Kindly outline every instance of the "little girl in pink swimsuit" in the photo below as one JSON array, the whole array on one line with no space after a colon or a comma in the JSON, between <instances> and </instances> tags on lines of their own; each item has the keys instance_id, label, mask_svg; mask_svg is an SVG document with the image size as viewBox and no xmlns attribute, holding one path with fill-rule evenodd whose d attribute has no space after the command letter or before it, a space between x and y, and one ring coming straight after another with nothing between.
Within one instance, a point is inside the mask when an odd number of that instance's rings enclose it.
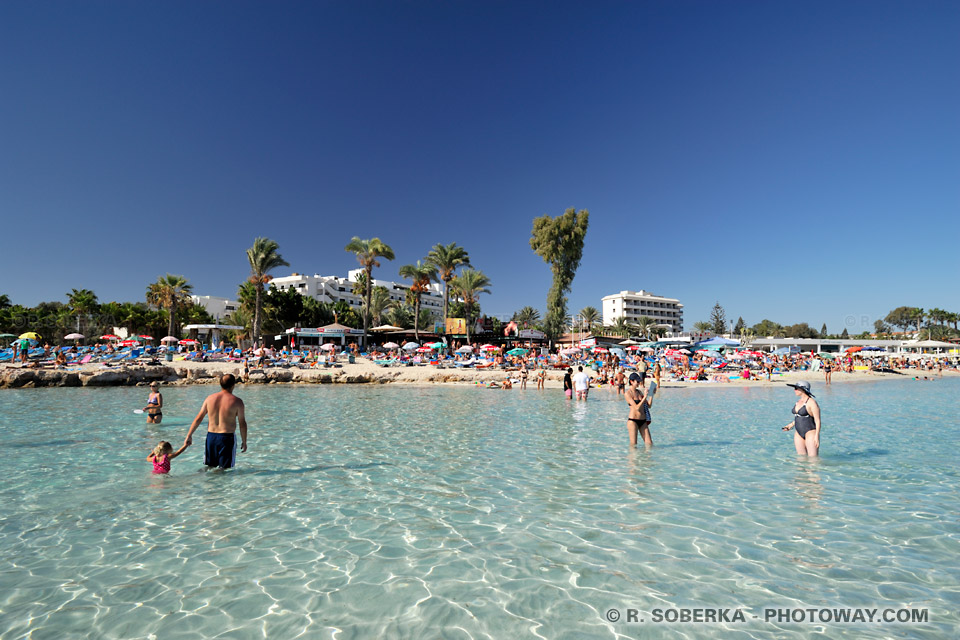
<instances>
[{"instance_id":1,"label":"little girl in pink swimsuit","mask_svg":"<svg viewBox=\"0 0 960 640\"><path fill-rule=\"evenodd\" d=\"M153 464L153 473L158 474L165 474L169 473L171 468L170 461L180 455L186 449L188 445L184 445L174 453L171 443L162 440L146 459Z\"/></svg>"}]
</instances>

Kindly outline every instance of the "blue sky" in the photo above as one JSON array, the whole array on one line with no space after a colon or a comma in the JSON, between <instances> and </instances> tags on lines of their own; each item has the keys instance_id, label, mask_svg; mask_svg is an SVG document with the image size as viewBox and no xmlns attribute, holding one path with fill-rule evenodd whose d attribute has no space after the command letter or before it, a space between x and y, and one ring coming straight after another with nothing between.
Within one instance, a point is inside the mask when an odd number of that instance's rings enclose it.
<instances>
[{"instance_id":1,"label":"blue sky","mask_svg":"<svg viewBox=\"0 0 960 640\"><path fill-rule=\"evenodd\" d=\"M328 2L53 2L0 2L0 216L8 233L0 258L0 291L21 304L63 299L70 288L91 287L102 300L142 300L146 285L165 272L186 275L200 294L232 296L248 269L243 252L259 234L276 239L293 272L343 274L357 263L343 248L352 236L381 237L398 255L376 275L394 279L399 266L421 259L435 242L462 244L494 284L483 310L506 315L527 304L544 310L550 271L527 244L534 217L575 207L592 213L583 260L569 298L572 311L622 289L643 289L682 299L688 328L719 300L730 317L856 330L902 304L960 311L956 259L960 236L960 4L953 2Z\"/></svg>"}]
</instances>

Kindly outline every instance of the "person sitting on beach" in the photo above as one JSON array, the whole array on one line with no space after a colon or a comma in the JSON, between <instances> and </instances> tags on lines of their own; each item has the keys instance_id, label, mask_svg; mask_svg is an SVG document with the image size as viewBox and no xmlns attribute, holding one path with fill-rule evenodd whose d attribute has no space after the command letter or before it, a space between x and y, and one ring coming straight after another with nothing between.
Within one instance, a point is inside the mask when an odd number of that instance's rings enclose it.
<instances>
[{"instance_id":1,"label":"person sitting on beach","mask_svg":"<svg viewBox=\"0 0 960 640\"><path fill-rule=\"evenodd\" d=\"M58 351L55 360L55 367L59 368L63 367L67 365L67 358L65 353L61 350L62 351Z\"/></svg>"},{"instance_id":2,"label":"person sitting on beach","mask_svg":"<svg viewBox=\"0 0 960 640\"><path fill-rule=\"evenodd\" d=\"M188 445L184 444L180 449L174 452L171 443L166 441L161 441L148 456L146 460L153 463L153 473L158 474L165 474L169 473L171 468L170 461L178 456L185 451Z\"/></svg>"},{"instance_id":3,"label":"person sitting on beach","mask_svg":"<svg viewBox=\"0 0 960 640\"><path fill-rule=\"evenodd\" d=\"M508 374L503 382L502 386L500 387L503 389L512 389L513 387L512 381L509 374Z\"/></svg>"}]
</instances>

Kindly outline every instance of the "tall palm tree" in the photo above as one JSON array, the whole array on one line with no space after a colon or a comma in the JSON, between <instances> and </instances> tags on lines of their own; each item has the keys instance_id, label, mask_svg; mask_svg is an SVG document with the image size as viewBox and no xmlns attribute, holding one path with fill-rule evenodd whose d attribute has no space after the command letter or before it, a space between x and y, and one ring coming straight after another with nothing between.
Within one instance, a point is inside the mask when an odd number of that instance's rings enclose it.
<instances>
[{"instance_id":1,"label":"tall palm tree","mask_svg":"<svg viewBox=\"0 0 960 640\"><path fill-rule=\"evenodd\" d=\"M146 302L160 309L166 309L168 313L168 335L174 335L177 309L181 304L185 304L189 301L192 287L184 276L168 274L164 276L159 276L157 282L147 285Z\"/></svg>"},{"instance_id":2,"label":"tall palm tree","mask_svg":"<svg viewBox=\"0 0 960 640\"><path fill-rule=\"evenodd\" d=\"M403 265L398 271L401 277L410 279L412 283L410 289L413 296L414 318L414 322L415 336L418 343L419 341L419 334L421 299L423 292L429 288L431 282L436 276L436 268L431 264L419 260L414 264Z\"/></svg>"},{"instance_id":3,"label":"tall palm tree","mask_svg":"<svg viewBox=\"0 0 960 640\"><path fill-rule=\"evenodd\" d=\"M529 306L525 306L514 313L512 317L512 321L516 322L519 326L524 327L532 326L538 323L541 318L540 312L535 308Z\"/></svg>"},{"instance_id":4,"label":"tall palm tree","mask_svg":"<svg viewBox=\"0 0 960 640\"><path fill-rule=\"evenodd\" d=\"M10 300L9 296L6 294L0 294L0 309L4 309L8 308L12 306Z\"/></svg>"},{"instance_id":5,"label":"tall palm tree","mask_svg":"<svg viewBox=\"0 0 960 640\"><path fill-rule=\"evenodd\" d=\"M480 293L490 293L488 286L492 286L489 278L479 270L469 269L463 269L459 275L451 280L450 285L455 295L463 301L466 313L466 341L470 343L470 329L473 306L477 303Z\"/></svg>"},{"instance_id":6,"label":"tall palm tree","mask_svg":"<svg viewBox=\"0 0 960 640\"><path fill-rule=\"evenodd\" d=\"M364 268L366 275L366 290L364 298L363 323L363 344L366 348L370 316L369 311L372 292L372 268L380 266L379 258L393 260L395 256L392 249L378 238L364 239L354 236L344 249L355 254L360 265Z\"/></svg>"},{"instance_id":7,"label":"tall palm tree","mask_svg":"<svg viewBox=\"0 0 960 640\"><path fill-rule=\"evenodd\" d=\"M369 308L366 307L366 302L364 302L364 312L370 314L372 321L375 325L381 324L382 318L385 312L395 304L391 299L387 288L380 286L375 286L372 290Z\"/></svg>"},{"instance_id":8,"label":"tall palm tree","mask_svg":"<svg viewBox=\"0 0 960 640\"><path fill-rule=\"evenodd\" d=\"M253 246L246 251L251 270L250 282L254 284L256 293L253 328L253 341L258 342L261 337L263 295L265 286L273 278L268 274L273 269L282 266L290 266L279 253L279 247L276 241L263 237L256 237Z\"/></svg>"},{"instance_id":9,"label":"tall palm tree","mask_svg":"<svg viewBox=\"0 0 960 640\"><path fill-rule=\"evenodd\" d=\"M366 273L359 273L351 288L351 292L355 295L359 296L364 297L366 293L367 278Z\"/></svg>"},{"instance_id":10,"label":"tall palm tree","mask_svg":"<svg viewBox=\"0 0 960 640\"><path fill-rule=\"evenodd\" d=\"M83 320L87 315L96 311L99 306L97 297L92 290L85 289L73 289L67 294L68 300L68 305L77 318L77 332L81 334L84 327Z\"/></svg>"},{"instance_id":11,"label":"tall palm tree","mask_svg":"<svg viewBox=\"0 0 960 640\"><path fill-rule=\"evenodd\" d=\"M437 243L431 250L425 260L436 268L436 278L439 282L443 282L444 288L443 296L444 300L443 314L445 320L448 316L449 284L454 277L455 272L459 267L470 267L468 252L454 243L445 245Z\"/></svg>"},{"instance_id":12,"label":"tall palm tree","mask_svg":"<svg viewBox=\"0 0 960 640\"><path fill-rule=\"evenodd\" d=\"M712 331L713 327L713 323L702 321L694 323L693 329L700 333L707 333Z\"/></svg>"},{"instance_id":13,"label":"tall palm tree","mask_svg":"<svg viewBox=\"0 0 960 640\"><path fill-rule=\"evenodd\" d=\"M636 323L639 335L644 337L648 337L651 330L656 324L655 320L649 317L641 316Z\"/></svg>"},{"instance_id":14,"label":"tall palm tree","mask_svg":"<svg viewBox=\"0 0 960 640\"><path fill-rule=\"evenodd\" d=\"M582 309L579 315L582 316L585 326L591 331L596 325L600 325L602 321L601 313L595 307L587 306Z\"/></svg>"},{"instance_id":15,"label":"tall palm tree","mask_svg":"<svg viewBox=\"0 0 960 640\"><path fill-rule=\"evenodd\" d=\"M624 338L628 337L634 328L634 325L629 322L625 317L622 316L615 319L613 324L609 326L613 334Z\"/></svg>"}]
</instances>

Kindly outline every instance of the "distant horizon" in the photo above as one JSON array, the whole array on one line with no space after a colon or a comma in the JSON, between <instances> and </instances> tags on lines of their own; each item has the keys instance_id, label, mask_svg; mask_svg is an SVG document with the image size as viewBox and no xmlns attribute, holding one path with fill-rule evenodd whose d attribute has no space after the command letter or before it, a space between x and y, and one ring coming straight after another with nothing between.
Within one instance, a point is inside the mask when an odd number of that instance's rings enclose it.
<instances>
[{"instance_id":1,"label":"distant horizon","mask_svg":"<svg viewBox=\"0 0 960 640\"><path fill-rule=\"evenodd\" d=\"M574 2L532 3L336 2L106 3L0 3L0 82L11 99L0 102L0 213L10 231L0 255L0 293L25 306L64 299L70 288L91 288L101 300L141 301L147 285L165 273L185 275L199 294L231 298L248 271L244 251L258 235L274 239L294 272L344 274L358 263L344 248L352 236L382 238L398 255L376 272L380 279L401 281L397 268L423 258L435 243L460 244L493 284L480 303L484 312L501 318L529 305L544 313L551 270L529 247L533 218L574 208L591 211L582 262L568 297L570 314L621 290L645 290L683 302L685 330L706 319L718 300L731 321L825 324L831 333L860 333L901 304L960 310L955 261L960 215L960 64L960 3L850 0L844 3Z\"/></svg>"}]
</instances>

